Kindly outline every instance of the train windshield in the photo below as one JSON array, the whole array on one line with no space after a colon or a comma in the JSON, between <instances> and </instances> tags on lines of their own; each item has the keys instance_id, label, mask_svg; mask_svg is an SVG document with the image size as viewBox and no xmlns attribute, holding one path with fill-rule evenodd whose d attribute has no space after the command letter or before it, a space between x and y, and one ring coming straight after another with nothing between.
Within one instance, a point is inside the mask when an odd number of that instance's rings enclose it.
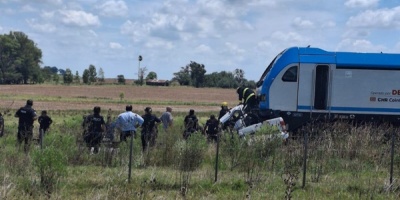
<instances>
[{"instance_id":1,"label":"train windshield","mask_svg":"<svg viewBox=\"0 0 400 200\"><path fill-rule=\"evenodd\" d=\"M275 63L286 50L283 51L274 58L268 66L262 75L260 79L257 83L257 87L260 87L262 85L265 78L268 73L272 68L272 67Z\"/></svg>"}]
</instances>

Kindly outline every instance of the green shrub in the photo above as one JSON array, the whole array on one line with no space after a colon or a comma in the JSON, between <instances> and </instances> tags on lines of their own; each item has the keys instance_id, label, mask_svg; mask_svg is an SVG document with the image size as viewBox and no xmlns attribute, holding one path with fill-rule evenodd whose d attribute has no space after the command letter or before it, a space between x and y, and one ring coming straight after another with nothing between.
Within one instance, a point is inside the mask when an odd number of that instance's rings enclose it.
<instances>
[{"instance_id":1,"label":"green shrub","mask_svg":"<svg viewBox=\"0 0 400 200\"><path fill-rule=\"evenodd\" d=\"M51 194L55 188L56 185L60 178L66 175L66 158L60 150L54 147L50 146L40 150L34 151L32 157L33 161L33 165L36 171L40 178L40 184L46 193Z\"/></svg>"}]
</instances>

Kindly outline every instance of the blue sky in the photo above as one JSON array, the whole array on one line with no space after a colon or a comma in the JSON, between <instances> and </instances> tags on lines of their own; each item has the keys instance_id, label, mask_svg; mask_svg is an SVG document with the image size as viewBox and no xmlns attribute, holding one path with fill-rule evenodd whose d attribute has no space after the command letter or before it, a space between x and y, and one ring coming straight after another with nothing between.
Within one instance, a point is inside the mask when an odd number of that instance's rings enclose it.
<instances>
[{"instance_id":1,"label":"blue sky","mask_svg":"<svg viewBox=\"0 0 400 200\"><path fill-rule=\"evenodd\" d=\"M42 66L55 66L63 69L70 68L74 74L76 70L80 74L92 63L97 69L102 68L107 78L115 78L121 73L127 78L137 78L138 55L144 56L140 66L157 73L159 79L171 79L173 74L192 61L204 64L208 73L233 70L239 68L245 70L245 78L256 81L276 54L289 47L309 45L331 51L384 52L400 52L400 2L396 0L226 0L125 0L0 0L0 34L5 34L11 31L23 31L43 51Z\"/></svg>"}]
</instances>

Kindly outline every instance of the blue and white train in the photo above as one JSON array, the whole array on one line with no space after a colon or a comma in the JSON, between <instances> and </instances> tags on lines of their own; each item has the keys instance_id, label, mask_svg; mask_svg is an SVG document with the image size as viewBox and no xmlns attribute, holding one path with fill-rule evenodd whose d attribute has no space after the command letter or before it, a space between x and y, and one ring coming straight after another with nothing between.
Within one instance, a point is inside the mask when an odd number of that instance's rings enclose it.
<instances>
[{"instance_id":1,"label":"blue and white train","mask_svg":"<svg viewBox=\"0 0 400 200\"><path fill-rule=\"evenodd\" d=\"M295 130L314 119L333 120L337 119L380 122L388 122L399 125L400 121L400 54L376 53L330 52L318 48L304 47L293 47L285 50L276 56L266 69L257 83L256 94L259 100L259 114L262 119L269 119L279 117L283 118L289 131Z\"/></svg>"}]
</instances>

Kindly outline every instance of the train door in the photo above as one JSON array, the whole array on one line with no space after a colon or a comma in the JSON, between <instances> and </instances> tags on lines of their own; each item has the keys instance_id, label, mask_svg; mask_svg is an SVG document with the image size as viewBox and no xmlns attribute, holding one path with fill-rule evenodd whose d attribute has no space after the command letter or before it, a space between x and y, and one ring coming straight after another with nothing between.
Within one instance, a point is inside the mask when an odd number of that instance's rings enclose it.
<instances>
[{"instance_id":1,"label":"train door","mask_svg":"<svg viewBox=\"0 0 400 200\"><path fill-rule=\"evenodd\" d=\"M318 65L315 67L314 80L314 87L313 110L316 111L323 111L330 110L330 80L330 69L329 65Z\"/></svg>"}]
</instances>

